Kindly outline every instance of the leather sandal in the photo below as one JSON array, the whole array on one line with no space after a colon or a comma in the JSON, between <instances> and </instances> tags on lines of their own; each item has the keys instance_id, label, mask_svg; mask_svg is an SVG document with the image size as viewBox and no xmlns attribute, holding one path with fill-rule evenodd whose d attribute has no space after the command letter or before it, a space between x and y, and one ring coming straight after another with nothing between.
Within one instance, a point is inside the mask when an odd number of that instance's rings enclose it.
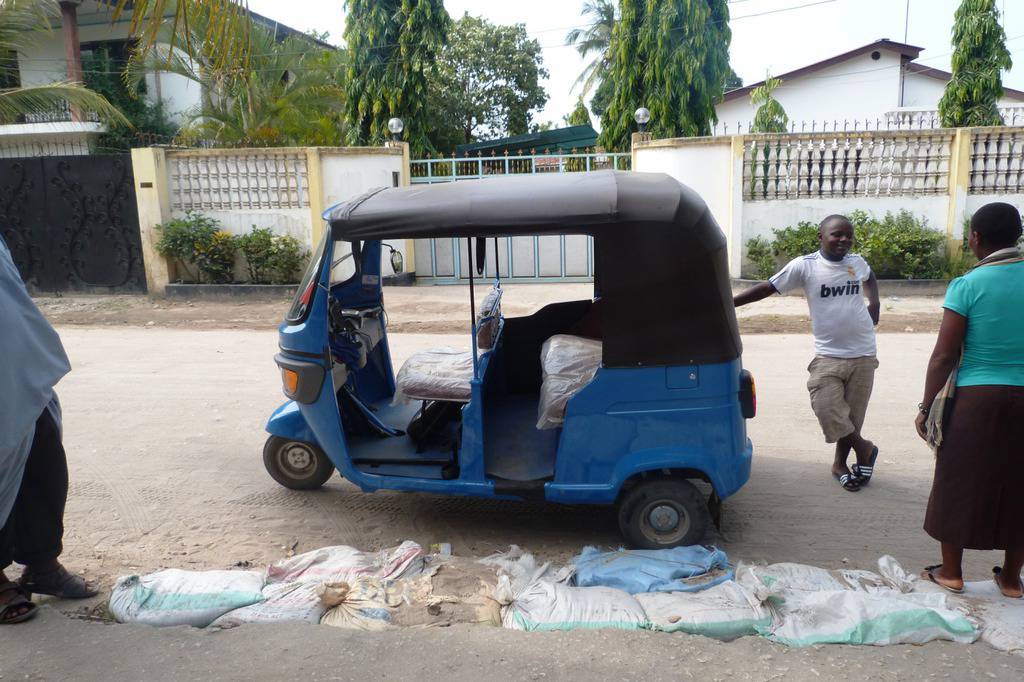
<instances>
[{"instance_id":1,"label":"leather sandal","mask_svg":"<svg viewBox=\"0 0 1024 682\"><path fill-rule=\"evenodd\" d=\"M38 594L67 599L84 599L98 595L98 590L89 585L83 577L72 574L62 566L60 568L40 574L32 574L27 571L22 576L19 582L21 589L29 594Z\"/></svg>"},{"instance_id":2,"label":"leather sandal","mask_svg":"<svg viewBox=\"0 0 1024 682\"><path fill-rule=\"evenodd\" d=\"M0 593L7 592L15 592L14 596L7 602L0 604L0 625L10 625L24 622L36 616L38 608L28 597L19 585L10 581L0 583Z\"/></svg>"}]
</instances>

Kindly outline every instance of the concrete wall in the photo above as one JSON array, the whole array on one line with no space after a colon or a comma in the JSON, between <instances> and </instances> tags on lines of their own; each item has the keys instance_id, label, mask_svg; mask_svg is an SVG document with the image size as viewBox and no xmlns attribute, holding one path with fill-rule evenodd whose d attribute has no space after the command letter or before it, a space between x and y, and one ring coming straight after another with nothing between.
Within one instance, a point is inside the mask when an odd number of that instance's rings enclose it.
<instances>
[{"instance_id":1,"label":"concrete wall","mask_svg":"<svg viewBox=\"0 0 1024 682\"><path fill-rule=\"evenodd\" d=\"M1019 171L1024 165L1024 133L1021 129L1003 127L931 131L872 132L868 135L828 133L828 139L842 142L843 155L820 154L801 158L800 173L813 164L815 175L820 167L825 172L851 174L857 181L829 183L813 186L785 184L778 180L790 167L779 164L769 193L750 191L752 179L761 166L744 159L753 145L771 142L781 148L808 141L809 135L741 136L646 141L633 139L634 170L667 173L701 194L726 236L729 247L730 274L736 278L746 273L746 242L755 237L773 238L772 231L805 221L818 222L826 215L861 210L878 216L907 209L933 229L945 233L950 248L959 248L964 219L990 201L1006 201L1024 208L1024 181ZM898 150L896 162L847 162L852 148L866 150ZM766 163L780 164L781 154ZM862 176L871 178L871 182L861 182Z\"/></svg>"},{"instance_id":2,"label":"concrete wall","mask_svg":"<svg viewBox=\"0 0 1024 682\"><path fill-rule=\"evenodd\" d=\"M352 199L375 187L408 184L408 146L403 143L390 143L386 148L225 149L221 150L168 150L161 148L136 149L132 151L148 289L153 295L162 295L167 284L174 276L173 268L151 247L159 238L158 225L192 210L218 220L224 229L235 234L248 233L253 226L271 229L277 234L294 236L310 251L318 245L326 227L320 215L332 205ZM399 240L388 242L404 255L407 271L415 271L415 257L411 243ZM382 266L384 275L391 275L389 251L385 250ZM243 263L236 268L236 277L245 277Z\"/></svg>"}]
</instances>

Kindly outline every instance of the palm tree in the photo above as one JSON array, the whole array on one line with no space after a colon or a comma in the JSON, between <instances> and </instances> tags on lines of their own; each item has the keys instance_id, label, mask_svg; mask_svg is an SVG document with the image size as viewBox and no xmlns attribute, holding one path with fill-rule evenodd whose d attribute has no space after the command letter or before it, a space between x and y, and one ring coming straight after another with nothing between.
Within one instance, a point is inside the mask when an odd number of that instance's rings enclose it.
<instances>
[{"instance_id":1,"label":"palm tree","mask_svg":"<svg viewBox=\"0 0 1024 682\"><path fill-rule=\"evenodd\" d=\"M177 26L177 45L191 45L193 52L186 54L180 49L169 49L174 23L169 20L150 53L136 55L128 66L129 85L137 85L150 71L159 70L180 74L198 84L203 92L202 104L190 112L179 136L184 141L210 140L226 146L339 145L345 132L341 119L341 107L345 95L339 85L345 65L343 51L324 49L299 38L290 38L278 43L271 31L257 25L251 26L250 41L252 50L246 67L219 65L219 54L200 38L207 32L208 13L199 13L191 16L187 34Z\"/></svg>"},{"instance_id":2,"label":"palm tree","mask_svg":"<svg viewBox=\"0 0 1024 682\"><path fill-rule=\"evenodd\" d=\"M251 35L253 24L248 11L247 0L100 0L114 8L112 21L117 22L126 12L130 20L130 32L139 42L140 52L148 52L156 47L166 34L166 24L171 24L170 45L189 53L202 50L213 56L217 67L246 65L252 51ZM202 31L195 30L201 23Z\"/></svg>"},{"instance_id":3,"label":"palm tree","mask_svg":"<svg viewBox=\"0 0 1024 682\"><path fill-rule=\"evenodd\" d=\"M84 114L95 114L102 120L128 123L124 116L102 96L86 88L80 83L64 81L49 84L20 87L0 88L0 124L17 122L26 116L50 114L69 105ZM14 54L28 49L36 43L39 31L51 31L50 18L60 13L54 0L0 0L0 56ZM5 60L9 63L16 64L16 60Z\"/></svg>"},{"instance_id":4,"label":"palm tree","mask_svg":"<svg viewBox=\"0 0 1024 682\"><path fill-rule=\"evenodd\" d=\"M617 19L616 12L616 3L612 0L587 0L584 5L582 14L593 18L593 22L584 27L571 30L566 37L566 44L575 46L581 56L586 57L593 53L597 55L585 68L576 80L573 87L582 83L582 91L584 95L605 79L610 70L610 58L609 49L613 27Z\"/></svg>"}]
</instances>

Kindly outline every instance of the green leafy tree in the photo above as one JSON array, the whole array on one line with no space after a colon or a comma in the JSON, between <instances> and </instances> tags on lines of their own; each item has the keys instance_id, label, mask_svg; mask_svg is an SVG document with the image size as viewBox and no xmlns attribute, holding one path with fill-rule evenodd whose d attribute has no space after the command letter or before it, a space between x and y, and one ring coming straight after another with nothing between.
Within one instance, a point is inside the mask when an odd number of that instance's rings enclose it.
<instances>
[{"instance_id":1,"label":"green leafy tree","mask_svg":"<svg viewBox=\"0 0 1024 682\"><path fill-rule=\"evenodd\" d=\"M774 91L782 84L782 80L769 75L762 85L753 90L750 97L752 105L757 106L751 130L755 133L783 133L787 131L789 119L781 104L773 96Z\"/></svg>"},{"instance_id":2,"label":"green leafy tree","mask_svg":"<svg viewBox=\"0 0 1024 682\"><path fill-rule=\"evenodd\" d=\"M378 144L390 137L386 122L393 117L400 117L405 124L404 137L418 153L430 147L427 74L446 41L452 22L441 0L346 0L347 21L344 34L348 56L345 111L345 118L349 126L348 143L353 144Z\"/></svg>"},{"instance_id":3,"label":"green leafy tree","mask_svg":"<svg viewBox=\"0 0 1024 682\"><path fill-rule=\"evenodd\" d=\"M582 95L577 99L576 107L565 119L566 125L573 126L592 125L592 120L584 102Z\"/></svg>"},{"instance_id":4,"label":"green leafy tree","mask_svg":"<svg viewBox=\"0 0 1024 682\"><path fill-rule=\"evenodd\" d=\"M133 59L128 66L128 80L135 87L141 86L147 73L158 69L182 75L199 84L204 96L200 107L188 113L179 137L183 141L209 140L225 146L341 145L345 129L342 117L344 92L338 84L345 67L344 52L324 48L308 39L291 37L279 42L271 31L261 26L253 26L250 36L253 48L248 69L219 67L219 57L209 51L201 38L206 32L203 15L197 13L187 31L196 34L190 39L179 35L178 45L191 45L195 52L169 51L165 44ZM174 31L173 24L168 24L164 30Z\"/></svg>"},{"instance_id":5,"label":"green leafy tree","mask_svg":"<svg viewBox=\"0 0 1024 682\"><path fill-rule=\"evenodd\" d=\"M952 76L939 103L939 112L943 127L959 127L1003 125L996 105L1004 93L1000 72L1012 68L1011 56L1006 47L1006 34L999 22L999 13L994 0L963 0L955 14L952 32Z\"/></svg>"},{"instance_id":6,"label":"green leafy tree","mask_svg":"<svg viewBox=\"0 0 1024 682\"><path fill-rule=\"evenodd\" d=\"M572 29L566 36L566 45L575 46L580 56L586 58L595 55L591 62L587 65L575 81L574 86L582 85L582 94L585 95L603 82L609 75L611 63L609 50L613 28L616 22L616 3L612 0L585 0L581 15L592 20L585 27Z\"/></svg>"},{"instance_id":7,"label":"green leafy tree","mask_svg":"<svg viewBox=\"0 0 1024 682\"><path fill-rule=\"evenodd\" d=\"M590 102L590 108L594 115L600 119L608 109L615 89L612 79L605 79L598 85Z\"/></svg>"},{"instance_id":8,"label":"green leafy tree","mask_svg":"<svg viewBox=\"0 0 1024 682\"><path fill-rule=\"evenodd\" d=\"M671 137L708 135L717 119L714 106L721 97L729 68L728 51L731 38L727 0L620 0L620 18L613 29L610 49L612 65L610 77L615 89L608 108L602 117L601 145L608 149L623 149L629 146L631 133L637 128L632 116L637 107L645 106L651 111L651 121L647 128L655 137Z\"/></svg>"},{"instance_id":9,"label":"green leafy tree","mask_svg":"<svg viewBox=\"0 0 1024 682\"><path fill-rule=\"evenodd\" d=\"M533 111L543 107L549 97L539 82L549 74L543 66L542 48L537 40L529 38L524 25L496 25L482 18L466 14L455 23L448 43L429 72L430 139L435 149L449 152L455 145L480 140L528 133Z\"/></svg>"},{"instance_id":10,"label":"green leafy tree","mask_svg":"<svg viewBox=\"0 0 1024 682\"><path fill-rule=\"evenodd\" d=\"M128 121L119 110L100 94L88 89L82 83L56 82L51 84L28 86L22 86L12 83L0 83L0 124L17 122L27 115L38 114L50 114L69 105L84 114L95 114L105 121L128 126ZM59 15L59 7L51 0L1 0L0 5L0 57L10 65L15 61L8 56L31 49L39 41L39 34L51 31L50 18Z\"/></svg>"},{"instance_id":11,"label":"green leafy tree","mask_svg":"<svg viewBox=\"0 0 1024 682\"><path fill-rule=\"evenodd\" d=\"M730 66L724 84L724 89L726 92L743 87L743 80Z\"/></svg>"}]
</instances>

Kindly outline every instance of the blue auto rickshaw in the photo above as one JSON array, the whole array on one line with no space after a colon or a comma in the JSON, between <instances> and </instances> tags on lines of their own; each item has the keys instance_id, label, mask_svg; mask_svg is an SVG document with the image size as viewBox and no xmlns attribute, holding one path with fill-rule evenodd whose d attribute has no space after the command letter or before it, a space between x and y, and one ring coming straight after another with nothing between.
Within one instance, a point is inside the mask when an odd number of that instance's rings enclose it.
<instances>
[{"instance_id":1,"label":"blue auto rickshaw","mask_svg":"<svg viewBox=\"0 0 1024 682\"><path fill-rule=\"evenodd\" d=\"M724 236L701 197L665 174L605 171L483 179L436 185L377 189L325 211L328 228L280 329L278 363L288 399L268 420L264 462L273 479L292 489L317 489L336 471L366 492L382 489L576 504L617 505L620 530L631 547L658 548L699 543L718 516L722 500L737 492L750 476L752 450L744 422L755 415L755 384L741 363L741 344L732 302ZM385 240L449 237L465 244L470 273L469 350L436 349L414 354L397 374L393 371L382 287L382 245ZM473 274L483 273L490 239L497 264L497 237L590 234L594 244L595 298L550 304L528 317L503 317L500 272L482 298ZM401 270L401 255L391 250L393 269Z\"/></svg>"}]
</instances>

